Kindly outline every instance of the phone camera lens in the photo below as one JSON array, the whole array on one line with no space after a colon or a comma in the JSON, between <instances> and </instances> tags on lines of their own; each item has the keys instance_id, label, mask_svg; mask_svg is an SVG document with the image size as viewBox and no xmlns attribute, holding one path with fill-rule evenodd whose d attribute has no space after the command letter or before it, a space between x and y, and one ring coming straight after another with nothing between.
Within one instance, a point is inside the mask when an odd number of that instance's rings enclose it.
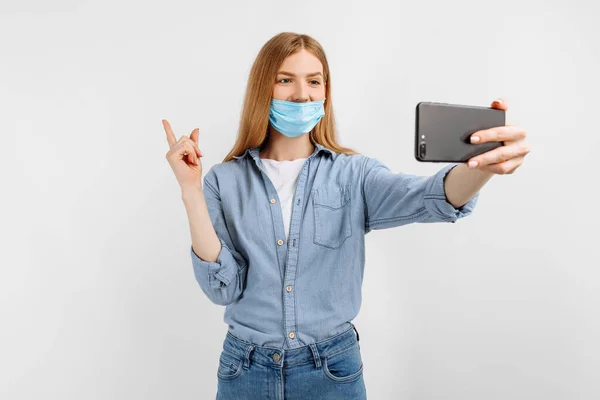
<instances>
[{"instance_id":1,"label":"phone camera lens","mask_svg":"<svg viewBox=\"0 0 600 400\"><path fill-rule=\"evenodd\" d=\"M424 143L423 142L420 146L420 154L422 158L425 158L426 154L426 144Z\"/></svg>"}]
</instances>

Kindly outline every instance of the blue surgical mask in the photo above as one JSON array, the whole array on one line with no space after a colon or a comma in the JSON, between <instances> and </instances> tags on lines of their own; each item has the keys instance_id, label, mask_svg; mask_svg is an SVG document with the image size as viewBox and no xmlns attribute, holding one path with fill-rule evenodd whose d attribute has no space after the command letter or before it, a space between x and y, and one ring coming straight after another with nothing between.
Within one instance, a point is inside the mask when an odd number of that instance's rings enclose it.
<instances>
[{"instance_id":1,"label":"blue surgical mask","mask_svg":"<svg viewBox=\"0 0 600 400\"><path fill-rule=\"evenodd\" d=\"M297 137L302 135L311 131L314 127L324 115L324 108L323 104L325 99L311 102L291 102L282 100L272 99L270 107L269 121L276 130L289 137Z\"/></svg>"}]
</instances>

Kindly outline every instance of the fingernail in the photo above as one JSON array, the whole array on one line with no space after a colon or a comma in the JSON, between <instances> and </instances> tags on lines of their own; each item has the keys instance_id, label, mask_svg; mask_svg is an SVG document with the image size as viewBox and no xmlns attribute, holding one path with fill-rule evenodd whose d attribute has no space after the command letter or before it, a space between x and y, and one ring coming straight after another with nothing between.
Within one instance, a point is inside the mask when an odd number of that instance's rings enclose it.
<instances>
[{"instance_id":1,"label":"fingernail","mask_svg":"<svg viewBox=\"0 0 600 400\"><path fill-rule=\"evenodd\" d=\"M478 162L476 161L473 161L469 162L469 167L473 168L477 166L478 164Z\"/></svg>"},{"instance_id":2,"label":"fingernail","mask_svg":"<svg viewBox=\"0 0 600 400\"><path fill-rule=\"evenodd\" d=\"M480 141L480 137L476 136L471 136L471 142L474 143L478 142Z\"/></svg>"}]
</instances>

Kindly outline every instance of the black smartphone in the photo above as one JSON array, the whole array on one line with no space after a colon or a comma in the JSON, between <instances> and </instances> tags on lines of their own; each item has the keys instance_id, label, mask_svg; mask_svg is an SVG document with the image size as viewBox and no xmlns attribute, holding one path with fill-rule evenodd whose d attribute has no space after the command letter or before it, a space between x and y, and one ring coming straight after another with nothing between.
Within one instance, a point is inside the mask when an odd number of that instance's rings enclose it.
<instances>
[{"instance_id":1,"label":"black smartphone","mask_svg":"<svg viewBox=\"0 0 600 400\"><path fill-rule=\"evenodd\" d=\"M467 162L470 158L502 146L504 142L492 142L476 144L470 142L470 136L477 131L505 125L505 111L487 107L451 104L430 102L419 102L416 107L415 157L419 162Z\"/></svg>"}]
</instances>

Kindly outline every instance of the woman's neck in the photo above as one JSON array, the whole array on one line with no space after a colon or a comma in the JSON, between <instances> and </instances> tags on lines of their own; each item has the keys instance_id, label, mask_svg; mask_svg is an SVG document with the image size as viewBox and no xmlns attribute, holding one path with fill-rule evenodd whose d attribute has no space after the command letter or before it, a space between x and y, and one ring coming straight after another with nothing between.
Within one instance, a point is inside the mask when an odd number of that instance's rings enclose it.
<instances>
[{"instance_id":1,"label":"woman's neck","mask_svg":"<svg viewBox=\"0 0 600 400\"><path fill-rule=\"evenodd\" d=\"M259 157L265 159L272 159L277 161L294 160L300 158L308 158L314 151L315 147L310 141L309 133L295 138L290 138L273 129L270 126L269 139L260 152Z\"/></svg>"}]
</instances>

